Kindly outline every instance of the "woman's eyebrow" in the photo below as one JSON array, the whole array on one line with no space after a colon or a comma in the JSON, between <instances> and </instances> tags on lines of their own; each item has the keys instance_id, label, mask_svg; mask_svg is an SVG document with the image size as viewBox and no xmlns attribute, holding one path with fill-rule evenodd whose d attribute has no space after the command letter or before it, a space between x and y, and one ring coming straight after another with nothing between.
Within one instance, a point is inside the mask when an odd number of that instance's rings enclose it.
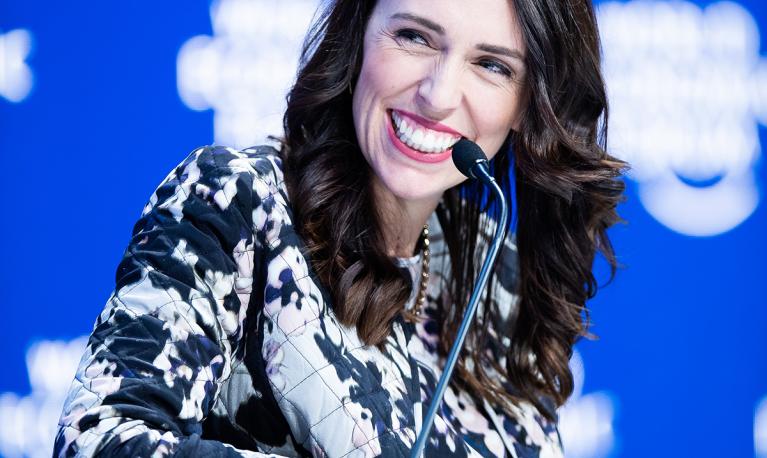
<instances>
[{"instance_id":1,"label":"woman's eyebrow","mask_svg":"<svg viewBox=\"0 0 767 458\"><path fill-rule=\"evenodd\" d=\"M399 12L401 13L396 13L390 16L390 19L401 19L413 21L422 25L432 30L436 33L440 35L444 35L445 31L443 27L436 23L431 20L421 16L415 15L411 13Z\"/></svg>"},{"instance_id":2,"label":"woman's eyebrow","mask_svg":"<svg viewBox=\"0 0 767 458\"><path fill-rule=\"evenodd\" d=\"M496 45L481 43L476 46L477 49L488 53L500 55L519 60L524 62L524 57L522 53L518 50Z\"/></svg>"},{"instance_id":3,"label":"woman's eyebrow","mask_svg":"<svg viewBox=\"0 0 767 458\"><path fill-rule=\"evenodd\" d=\"M401 19L415 22L433 31L439 35L445 35L445 30L442 26L431 20L411 13L403 12L392 14L389 19ZM524 56L520 51L502 46L484 43L476 45L476 48L481 51L517 59L524 62Z\"/></svg>"}]
</instances>

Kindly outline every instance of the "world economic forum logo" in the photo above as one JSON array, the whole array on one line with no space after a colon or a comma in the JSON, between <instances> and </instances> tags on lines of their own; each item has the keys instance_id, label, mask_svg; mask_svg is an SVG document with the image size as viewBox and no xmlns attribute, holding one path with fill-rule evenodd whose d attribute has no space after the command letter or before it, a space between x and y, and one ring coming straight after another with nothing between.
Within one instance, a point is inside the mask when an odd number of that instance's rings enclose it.
<instances>
[{"instance_id":1,"label":"world economic forum logo","mask_svg":"<svg viewBox=\"0 0 767 458\"><path fill-rule=\"evenodd\" d=\"M759 401L755 409L754 422L754 440L755 456L758 458L767 458L767 396Z\"/></svg>"},{"instance_id":2,"label":"world economic forum logo","mask_svg":"<svg viewBox=\"0 0 767 458\"><path fill-rule=\"evenodd\" d=\"M12 102L20 102L28 96L33 86L33 74L26 62L32 47L32 38L30 32L24 29L16 29L5 33L0 33L0 96Z\"/></svg>"},{"instance_id":3,"label":"world economic forum logo","mask_svg":"<svg viewBox=\"0 0 767 458\"><path fill-rule=\"evenodd\" d=\"M26 353L26 361L31 392L22 396L12 392L0 392L0 457L50 457L58 427L58 422L63 404L75 374L80 359L84 353L88 337L83 336L70 341L44 340L33 342Z\"/></svg>"},{"instance_id":4,"label":"world economic forum logo","mask_svg":"<svg viewBox=\"0 0 767 458\"><path fill-rule=\"evenodd\" d=\"M617 397L608 391L599 391L587 393L583 392L586 372L583 360L578 350L574 349L569 365L573 378L574 388L571 396L563 407L559 408L559 429L567 458L602 458L610 456L615 452L616 434L614 427L614 421Z\"/></svg>"},{"instance_id":5,"label":"world economic forum logo","mask_svg":"<svg viewBox=\"0 0 767 458\"><path fill-rule=\"evenodd\" d=\"M598 18L603 41L604 65L611 109L608 136L610 151L633 165L629 177L638 184L639 199L648 212L663 225L682 234L697 236L712 236L731 230L749 217L760 202L755 172L761 152L757 124L767 124L767 63L759 54L759 30L753 17L739 4L727 2L714 3L703 9L690 2L631 1L626 3L608 2L598 5Z\"/></svg>"},{"instance_id":6,"label":"world economic forum logo","mask_svg":"<svg viewBox=\"0 0 767 458\"><path fill-rule=\"evenodd\" d=\"M237 147L244 147L263 142L268 135L279 135L282 131L282 115L286 108L285 95L294 82L301 44L319 3L315 0L214 0L209 8L214 36L200 35L191 38L182 46L177 58L177 84L180 96L186 105L195 110L214 109L214 133L216 142Z\"/></svg>"}]
</instances>

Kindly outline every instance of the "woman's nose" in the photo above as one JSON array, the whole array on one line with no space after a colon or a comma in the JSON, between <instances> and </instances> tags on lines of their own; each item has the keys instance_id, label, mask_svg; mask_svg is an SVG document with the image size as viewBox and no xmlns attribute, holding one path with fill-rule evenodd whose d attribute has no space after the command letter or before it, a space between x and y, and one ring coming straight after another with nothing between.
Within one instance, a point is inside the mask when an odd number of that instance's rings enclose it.
<instances>
[{"instance_id":1,"label":"woman's nose","mask_svg":"<svg viewBox=\"0 0 767 458\"><path fill-rule=\"evenodd\" d=\"M462 91L460 85L460 69L455 65L451 65L444 61L442 65L438 65L433 68L431 72L422 79L418 87L417 94L417 103L425 115L434 118L441 119L446 117L460 105L462 97Z\"/></svg>"}]
</instances>

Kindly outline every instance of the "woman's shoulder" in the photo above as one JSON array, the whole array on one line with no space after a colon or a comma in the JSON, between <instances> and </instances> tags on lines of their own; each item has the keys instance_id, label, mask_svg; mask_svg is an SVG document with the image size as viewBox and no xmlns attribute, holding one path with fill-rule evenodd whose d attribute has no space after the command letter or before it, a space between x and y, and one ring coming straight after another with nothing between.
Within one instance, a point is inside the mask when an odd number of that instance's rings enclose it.
<instances>
[{"instance_id":1,"label":"woman's shoulder","mask_svg":"<svg viewBox=\"0 0 767 458\"><path fill-rule=\"evenodd\" d=\"M154 219L143 221L153 213L169 211L178 220L185 218L198 219L212 210L220 214L215 219L219 225L226 221L232 225L246 222L253 225L252 229L259 231L264 230L270 219L278 218L289 206L287 189L283 179L282 161L278 150L270 145L261 145L240 149L219 145L207 145L196 148L168 173L150 197L141 214L143 223L153 224ZM221 215L232 218L222 220Z\"/></svg>"},{"instance_id":2,"label":"woman's shoulder","mask_svg":"<svg viewBox=\"0 0 767 458\"><path fill-rule=\"evenodd\" d=\"M196 148L176 167L175 172L185 172L188 177L190 173L200 177L212 175L219 175L223 170L232 173L248 173L270 184L279 185L283 182L282 163L279 151L273 146L264 144L240 149L222 145L207 145Z\"/></svg>"},{"instance_id":3,"label":"woman's shoulder","mask_svg":"<svg viewBox=\"0 0 767 458\"><path fill-rule=\"evenodd\" d=\"M283 176L282 162L279 150L270 145L260 145L241 149L220 145L206 145L196 148L168 173L151 197L144 210L143 215L171 196L189 196L196 195L225 211L234 206L245 212L249 206L267 207L271 209L276 203L283 207L288 205L288 195Z\"/></svg>"}]
</instances>

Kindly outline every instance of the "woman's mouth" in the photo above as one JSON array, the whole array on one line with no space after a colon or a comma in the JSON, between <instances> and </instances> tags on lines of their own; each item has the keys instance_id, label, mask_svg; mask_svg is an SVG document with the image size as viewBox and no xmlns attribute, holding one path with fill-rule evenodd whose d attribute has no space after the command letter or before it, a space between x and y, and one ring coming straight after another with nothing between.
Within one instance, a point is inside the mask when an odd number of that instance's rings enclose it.
<instances>
[{"instance_id":1,"label":"woman's mouth","mask_svg":"<svg viewBox=\"0 0 767 458\"><path fill-rule=\"evenodd\" d=\"M421 162L439 162L450 157L452 153L452 146L462 137L458 135L442 132L427 128L411 118L392 110L390 110L390 122L387 129L395 146L406 155Z\"/></svg>"}]
</instances>

